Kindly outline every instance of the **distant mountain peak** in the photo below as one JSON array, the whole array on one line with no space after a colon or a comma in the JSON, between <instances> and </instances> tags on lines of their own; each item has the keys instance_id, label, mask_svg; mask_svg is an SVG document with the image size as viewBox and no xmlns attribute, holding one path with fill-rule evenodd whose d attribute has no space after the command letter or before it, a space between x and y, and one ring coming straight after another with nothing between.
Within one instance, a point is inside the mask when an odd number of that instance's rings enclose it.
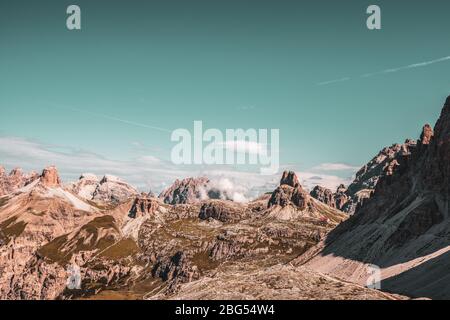
<instances>
[{"instance_id":1,"label":"distant mountain peak","mask_svg":"<svg viewBox=\"0 0 450 320\"><path fill-rule=\"evenodd\" d=\"M41 176L39 177L40 181L41 184L47 187L56 187L61 186L61 181L58 172L57 168L54 166L49 166L43 170Z\"/></svg>"}]
</instances>

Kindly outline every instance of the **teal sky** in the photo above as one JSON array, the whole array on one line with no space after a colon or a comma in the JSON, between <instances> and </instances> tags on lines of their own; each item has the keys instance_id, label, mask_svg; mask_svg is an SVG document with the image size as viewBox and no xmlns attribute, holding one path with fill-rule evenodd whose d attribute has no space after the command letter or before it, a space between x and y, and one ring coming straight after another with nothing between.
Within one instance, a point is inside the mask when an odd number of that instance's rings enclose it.
<instances>
[{"instance_id":1,"label":"teal sky","mask_svg":"<svg viewBox=\"0 0 450 320\"><path fill-rule=\"evenodd\" d=\"M301 171L315 172L312 168L324 163L342 163L357 167L365 163L383 147L410 137L417 138L424 123L436 121L445 98L450 92L450 59L364 78L360 76L450 56L449 1L370 1L356 0L334 1L214 1L81 1L9 1L0 2L0 138L16 140L0 150L0 162L9 167L16 165L31 169L45 160L45 155L39 155L40 163L22 149L11 151L11 146L31 142L35 148L55 153L55 159L47 159L57 163L60 155L94 154L104 160L121 161L131 165L135 159L151 156L168 161L171 147L170 131L177 128L192 128L194 120L202 120L205 127L224 128L280 128L280 162ZM82 15L82 31L66 30L66 7L71 4L80 5ZM382 30L371 31L366 28L366 7L377 3L382 9ZM351 176L351 172L326 172L341 177ZM319 85L325 82L343 78L350 80Z\"/></svg>"}]
</instances>

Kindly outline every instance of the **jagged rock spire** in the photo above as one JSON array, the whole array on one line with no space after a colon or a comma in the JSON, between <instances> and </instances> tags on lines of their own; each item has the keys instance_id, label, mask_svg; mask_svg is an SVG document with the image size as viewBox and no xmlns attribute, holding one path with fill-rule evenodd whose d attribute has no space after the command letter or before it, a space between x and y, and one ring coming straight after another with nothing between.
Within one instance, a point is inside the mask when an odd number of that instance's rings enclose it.
<instances>
[{"instance_id":1,"label":"jagged rock spire","mask_svg":"<svg viewBox=\"0 0 450 320\"><path fill-rule=\"evenodd\" d=\"M58 174L57 168L54 166L50 166L46 168L45 168L42 173L40 177L40 182L44 185L48 187L53 187L60 186L61 182L61 181Z\"/></svg>"}]
</instances>

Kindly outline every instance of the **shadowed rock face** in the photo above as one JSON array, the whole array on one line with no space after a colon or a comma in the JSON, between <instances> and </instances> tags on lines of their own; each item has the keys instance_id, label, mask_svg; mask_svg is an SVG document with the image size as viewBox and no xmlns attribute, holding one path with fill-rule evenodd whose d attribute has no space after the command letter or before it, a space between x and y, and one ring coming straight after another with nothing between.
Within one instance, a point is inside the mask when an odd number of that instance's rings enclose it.
<instances>
[{"instance_id":1,"label":"shadowed rock face","mask_svg":"<svg viewBox=\"0 0 450 320\"><path fill-rule=\"evenodd\" d=\"M324 187L318 186L317 186L313 188L313 189L310 193L311 196L316 199L330 206L331 207L336 208L336 202L334 194L331 190Z\"/></svg>"},{"instance_id":2,"label":"shadowed rock face","mask_svg":"<svg viewBox=\"0 0 450 320\"><path fill-rule=\"evenodd\" d=\"M380 266L383 280L380 286L386 290L416 297L423 296L434 298L450 298L450 283L448 277L450 240L450 98L449 96L435 126L434 135L429 126L424 126L418 145L407 153L403 153L395 159L398 163L391 173L383 176L378 182L372 197L365 202L354 215L331 232L318 248L323 247L318 254L310 252L313 258L300 257L299 262L309 260L308 267L340 277L346 280L363 283L366 278L366 264L371 263ZM412 285L405 281L411 281L413 274L423 285Z\"/></svg>"}]
</instances>

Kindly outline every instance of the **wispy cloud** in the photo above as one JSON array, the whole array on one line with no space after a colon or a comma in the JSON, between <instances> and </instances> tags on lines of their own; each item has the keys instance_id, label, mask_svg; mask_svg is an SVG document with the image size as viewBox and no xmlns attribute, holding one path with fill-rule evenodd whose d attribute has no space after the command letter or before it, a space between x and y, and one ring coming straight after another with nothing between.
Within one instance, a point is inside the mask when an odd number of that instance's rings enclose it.
<instances>
[{"instance_id":1,"label":"wispy cloud","mask_svg":"<svg viewBox=\"0 0 450 320\"><path fill-rule=\"evenodd\" d=\"M239 169L231 166L180 166L159 158L152 154L143 155L125 160L110 159L98 154L84 150L75 149L57 145L52 145L17 137L0 136L0 164L9 169L19 166L28 171L34 170L38 171L49 165L56 165L65 183L74 181L83 173L89 172L101 176L108 174L117 176L144 191L152 190L157 193L177 179L182 179L187 177L206 176L221 185L226 182L225 186L234 186L227 189L229 194L232 190L240 201L254 198L265 192L273 191L279 183L281 172L273 175L261 175L258 170L250 171L243 168ZM296 171L304 187L311 189L316 185L320 185L334 189L341 183L348 184L350 179L328 174L319 173L309 170L305 171ZM248 146L241 150L248 152ZM257 152L259 148L252 150Z\"/></svg>"},{"instance_id":2,"label":"wispy cloud","mask_svg":"<svg viewBox=\"0 0 450 320\"><path fill-rule=\"evenodd\" d=\"M331 171L354 170L358 170L360 167L348 165L349 164L339 163L323 163L319 165L312 168L311 170L326 171Z\"/></svg>"},{"instance_id":3,"label":"wispy cloud","mask_svg":"<svg viewBox=\"0 0 450 320\"><path fill-rule=\"evenodd\" d=\"M446 56L444 57L432 60L416 63L411 64L403 66L386 69L379 71L364 74L359 76L353 77L345 77L338 79L320 82L316 84L319 86L342 82L351 80L355 78L366 78L375 76L380 75L393 73L416 68L425 67L434 64L444 62L450 60L450 56Z\"/></svg>"},{"instance_id":4,"label":"wispy cloud","mask_svg":"<svg viewBox=\"0 0 450 320\"><path fill-rule=\"evenodd\" d=\"M212 179L227 178L236 186L244 186L248 193L244 197L249 198L260 195L253 190L269 190L263 187L266 183L275 181L279 179L278 174L273 176L261 176L258 171L251 172L228 166L191 166L175 165L171 162L159 158L153 154L145 154L124 160L111 159L95 153L63 146L43 143L18 137L0 136L0 165L4 166L9 170L15 167L21 167L27 171L34 170L38 171L49 165L56 165L64 182L67 183L77 180L81 174L87 172L102 176L106 174L111 174L117 176L144 191L152 190L157 193L177 179L182 179L187 177L206 176Z\"/></svg>"},{"instance_id":5,"label":"wispy cloud","mask_svg":"<svg viewBox=\"0 0 450 320\"><path fill-rule=\"evenodd\" d=\"M83 150L74 149L61 146L51 145L16 137L0 137L0 164L10 168L18 166L23 167L26 171L35 170L37 171L49 165L57 165L64 182L70 182L77 179L82 173L89 172L99 175L110 174L118 176L140 188L144 191L151 189L158 191L169 182L181 177L185 177L191 173L187 170L174 166L169 162L159 159L152 155L141 156L127 160L119 160L109 159L98 154Z\"/></svg>"},{"instance_id":6,"label":"wispy cloud","mask_svg":"<svg viewBox=\"0 0 450 320\"><path fill-rule=\"evenodd\" d=\"M321 82L317 83L317 85L322 86L322 85L326 85L336 83L352 80L351 79L350 77L343 77L343 78L332 80Z\"/></svg>"}]
</instances>

